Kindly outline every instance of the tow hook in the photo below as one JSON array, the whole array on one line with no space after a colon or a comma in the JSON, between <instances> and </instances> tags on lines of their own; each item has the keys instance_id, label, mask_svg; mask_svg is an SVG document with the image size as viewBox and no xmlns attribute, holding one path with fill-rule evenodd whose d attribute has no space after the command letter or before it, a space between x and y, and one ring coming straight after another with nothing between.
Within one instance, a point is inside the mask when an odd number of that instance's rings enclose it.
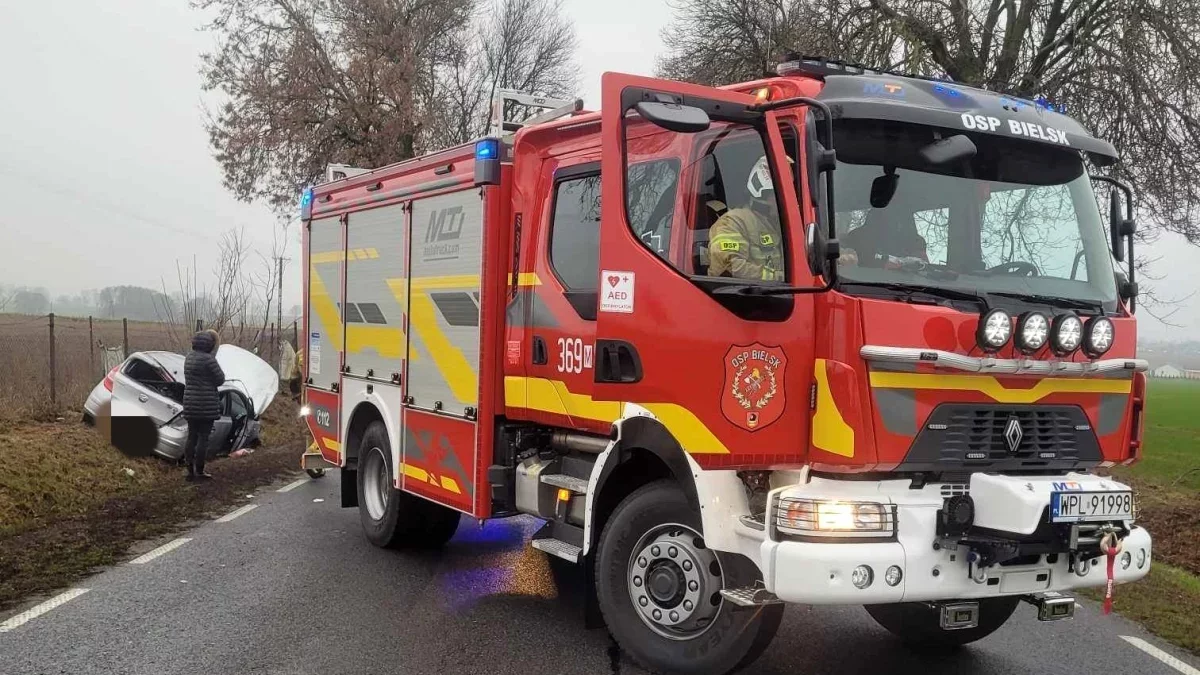
<instances>
[{"instance_id":1,"label":"tow hook","mask_svg":"<svg viewBox=\"0 0 1200 675\"><path fill-rule=\"evenodd\" d=\"M1023 596L1022 599L1038 608L1038 621L1057 621L1074 618L1075 604L1075 597L1056 592L1045 592Z\"/></svg>"}]
</instances>

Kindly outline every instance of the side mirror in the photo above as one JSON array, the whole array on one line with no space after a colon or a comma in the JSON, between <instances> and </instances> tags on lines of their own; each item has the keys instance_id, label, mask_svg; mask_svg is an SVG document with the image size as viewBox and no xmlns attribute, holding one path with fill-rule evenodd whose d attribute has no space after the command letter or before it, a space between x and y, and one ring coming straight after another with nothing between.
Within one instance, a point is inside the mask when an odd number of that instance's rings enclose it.
<instances>
[{"instance_id":1,"label":"side mirror","mask_svg":"<svg viewBox=\"0 0 1200 675\"><path fill-rule=\"evenodd\" d=\"M654 101L643 101L636 104L636 109L641 116L657 126L667 130L682 133L695 133L707 130L712 122L705 111L699 108L672 102Z\"/></svg>"},{"instance_id":2,"label":"side mirror","mask_svg":"<svg viewBox=\"0 0 1200 675\"><path fill-rule=\"evenodd\" d=\"M944 165L969 159L977 154L977 148L971 139L964 135L959 134L935 141L921 148L919 153L923 160L934 165Z\"/></svg>"},{"instance_id":3,"label":"side mirror","mask_svg":"<svg viewBox=\"0 0 1200 675\"><path fill-rule=\"evenodd\" d=\"M1110 223L1111 249L1114 258L1119 262L1123 262L1125 258L1125 251L1122 239L1124 219L1121 213L1121 200L1117 189L1113 189L1110 193L1109 217Z\"/></svg>"}]
</instances>

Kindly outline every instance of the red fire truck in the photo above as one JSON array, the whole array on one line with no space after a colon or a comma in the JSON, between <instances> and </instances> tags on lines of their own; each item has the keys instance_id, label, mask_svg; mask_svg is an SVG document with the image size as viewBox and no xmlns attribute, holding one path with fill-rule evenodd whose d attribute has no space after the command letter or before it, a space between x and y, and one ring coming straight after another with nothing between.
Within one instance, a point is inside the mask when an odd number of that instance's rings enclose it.
<instances>
[{"instance_id":1,"label":"red fire truck","mask_svg":"<svg viewBox=\"0 0 1200 675\"><path fill-rule=\"evenodd\" d=\"M1056 106L939 81L796 57L779 66L777 77L720 88L613 73L603 75L600 112L571 103L478 141L317 186L303 195L306 364L303 414L325 462L340 468L342 505L359 507L366 538L378 546L441 546L465 516L479 520L529 514L545 521L531 546L583 567L606 625L623 650L655 671L725 673L753 661L777 632L784 603L861 604L886 629L913 643L958 646L1000 628L1023 600L1045 621L1072 617L1071 589L1134 581L1149 572L1152 539L1136 524L1132 490L1095 472L1140 457L1146 362L1137 358L1132 265L1132 194L1110 176L1087 173L1118 161L1113 145L1094 137ZM1106 224L1092 187L1098 180L1111 192Z\"/></svg>"}]
</instances>

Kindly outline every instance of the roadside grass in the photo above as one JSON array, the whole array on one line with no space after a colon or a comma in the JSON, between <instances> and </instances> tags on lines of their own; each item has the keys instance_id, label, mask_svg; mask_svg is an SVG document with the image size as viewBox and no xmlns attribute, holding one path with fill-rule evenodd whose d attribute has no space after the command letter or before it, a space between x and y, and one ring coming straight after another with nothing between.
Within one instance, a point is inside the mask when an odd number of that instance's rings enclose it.
<instances>
[{"instance_id":1,"label":"roadside grass","mask_svg":"<svg viewBox=\"0 0 1200 675\"><path fill-rule=\"evenodd\" d=\"M1153 563L1149 576L1138 582L1117 587L1114 609L1160 636L1200 655L1200 381L1154 379L1148 383L1143 457L1136 466L1112 468L1113 475L1134 487L1138 502L1138 520L1153 536ZM1100 600L1102 592L1090 591L1084 595Z\"/></svg>"},{"instance_id":2,"label":"roadside grass","mask_svg":"<svg viewBox=\"0 0 1200 675\"><path fill-rule=\"evenodd\" d=\"M1161 562L1155 562L1147 576L1136 583L1117 586L1114 595L1114 610L1129 619L1136 621L1158 636L1194 653L1200 654L1200 578L1188 572ZM1103 600L1103 591L1099 589L1089 589L1082 594L1098 602Z\"/></svg>"},{"instance_id":3,"label":"roadside grass","mask_svg":"<svg viewBox=\"0 0 1200 675\"><path fill-rule=\"evenodd\" d=\"M116 563L133 542L175 531L189 521L244 499L248 491L298 469L306 432L296 416L296 404L281 395L268 410L263 423L263 446L246 458L213 460L209 466L216 479L206 484L189 484L183 480L183 470L156 458L134 459L123 456L104 439L101 429L88 427L77 421L0 427L0 611L31 594L48 592L71 583L100 566Z\"/></svg>"},{"instance_id":4,"label":"roadside grass","mask_svg":"<svg viewBox=\"0 0 1200 675\"><path fill-rule=\"evenodd\" d=\"M1114 469L1114 475L1127 477L1160 487L1200 492L1200 380L1174 380L1154 379L1149 382L1145 409L1144 452L1141 461L1132 467Z\"/></svg>"}]
</instances>

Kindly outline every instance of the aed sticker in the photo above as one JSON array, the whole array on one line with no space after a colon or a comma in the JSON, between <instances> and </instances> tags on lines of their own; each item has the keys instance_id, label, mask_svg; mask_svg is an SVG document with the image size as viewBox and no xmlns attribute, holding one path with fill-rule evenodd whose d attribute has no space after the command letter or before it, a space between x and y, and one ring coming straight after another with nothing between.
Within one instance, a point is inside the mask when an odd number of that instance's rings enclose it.
<instances>
[{"instance_id":1,"label":"aed sticker","mask_svg":"<svg viewBox=\"0 0 1200 675\"><path fill-rule=\"evenodd\" d=\"M634 313L634 298L635 276L634 272L603 270L601 274L601 285L602 289L599 308L601 312L626 313Z\"/></svg>"},{"instance_id":2,"label":"aed sticker","mask_svg":"<svg viewBox=\"0 0 1200 675\"><path fill-rule=\"evenodd\" d=\"M521 341L509 340L506 345L506 360L508 365L513 366L519 366L521 362Z\"/></svg>"},{"instance_id":3,"label":"aed sticker","mask_svg":"<svg viewBox=\"0 0 1200 675\"><path fill-rule=\"evenodd\" d=\"M960 118L965 129L984 131L995 133L998 129L1003 129L1011 135L1056 143L1063 145L1070 145L1066 132L1055 128L1013 119L1003 120L995 117L977 114L964 113Z\"/></svg>"},{"instance_id":4,"label":"aed sticker","mask_svg":"<svg viewBox=\"0 0 1200 675\"><path fill-rule=\"evenodd\" d=\"M310 343L308 359L309 363L309 371L310 375L320 374L320 361L321 357L320 332L312 332L310 336Z\"/></svg>"}]
</instances>

